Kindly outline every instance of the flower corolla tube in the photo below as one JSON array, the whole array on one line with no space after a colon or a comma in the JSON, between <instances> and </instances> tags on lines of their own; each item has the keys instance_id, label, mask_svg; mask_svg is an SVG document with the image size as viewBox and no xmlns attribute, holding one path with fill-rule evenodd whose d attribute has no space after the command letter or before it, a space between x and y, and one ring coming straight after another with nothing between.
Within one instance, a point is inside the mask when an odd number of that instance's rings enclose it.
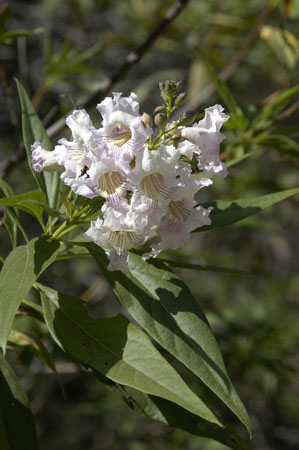
<instances>
[{"instance_id":1,"label":"flower corolla tube","mask_svg":"<svg viewBox=\"0 0 299 450\"><path fill-rule=\"evenodd\" d=\"M128 261L130 249L144 244L153 237L150 251L144 254L144 259L155 257L163 250L184 247L190 238L190 232L199 227L211 224L210 213L212 209L198 205L194 198L199 190L212 184L212 180L206 177L198 178L198 172L212 172L222 177L226 176L228 172L219 155L220 144L225 137L220 131L221 126L228 118L220 104L206 109L204 118L191 126L182 126L180 120L170 122L156 131L151 128L152 120L143 120L135 94L125 97L120 93L113 93L113 98L106 97L97 107L102 116L102 127L95 128L86 110L74 110L65 121L71 132L71 140L60 139L52 152L45 150L39 142L32 143L32 166L35 171L45 171L62 170L61 179L73 192L90 200L99 196L103 199L101 209L96 220L92 220L85 236L104 248L109 260L108 270L120 270L125 273L128 271Z\"/></svg>"}]
</instances>

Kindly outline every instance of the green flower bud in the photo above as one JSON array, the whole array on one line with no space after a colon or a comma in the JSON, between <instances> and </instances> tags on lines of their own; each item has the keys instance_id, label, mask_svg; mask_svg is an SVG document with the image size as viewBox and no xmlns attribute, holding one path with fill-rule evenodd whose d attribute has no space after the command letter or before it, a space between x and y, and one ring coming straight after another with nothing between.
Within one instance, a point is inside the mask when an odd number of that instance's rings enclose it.
<instances>
[{"instance_id":1,"label":"green flower bud","mask_svg":"<svg viewBox=\"0 0 299 450\"><path fill-rule=\"evenodd\" d=\"M162 106L157 106L154 111L154 115L155 115L164 111L165 109L165 105L160 105Z\"/></svg>"},{"instance_id":2,"label":"green flower bud","mask_svg":"<svg viewBox=\"0 0 299 450\"><path fill-rule=\"evenodd\" d=\"M179 122L180 125L184 126L192 124L196 118L197 114L195 111L187 111L180 117Z\"/></svg>"},{"instance_id":3,"label":"green flower bud","mask_svg":"<svg viewBox=\"0 0 299 450\"><path fill-rule=\"evenodd\" d=\"M159 83L162 99L166 101L173 98L177 93L180 89L182 83L181 81L171 80L167 80L163 82Z\"/></svg>"},{"instance_id":4,"label":"green flower bud","mask_svg":"<svg viewBox=\"0 0 299 450\"><path fill-rule=\"evenodd\" d=\"M154 121L157 127L160 128L164 128L166 126L167 122L167 115L163 113L159 113L154 117Z\"/></svg>"},{"instance_id":5,"label":"green flower bud","mask_svg":"<svg viewBox=\"0 0 299 450\"><path fill-rule=\"evenodd\" d=\"M176 106L180 106L186 99L187 95L186 93L182 93L180 94L179 94L175 100L174 105Z\"/></svg>"},{"instance_id":6,"label":"green flower bud","mask_svg":"<svg viewBox=\"0 0 299 450\"><path fill-rule=\"evenodd\" d=\"M178 137L173 137L172 139L168 140L166 145L174 145L176 148L179 142L180 142L180 138Z\"/></svg>"},{"instance_id":7,"label":"green flower bud","mask_svg":"<svg viewBox=\"0 0 299 450\"><path fill-rule=\"evenodd\" d=\"M144 127L145 128L152 127L153 123L152 118L150 115L145 112L142 115L142 123Z\"/></svg>"},{"instance_id":8,"label":"green flower bud","mask_svg":"<svg viewBox=\"0 0 299 450\"><path fill-rule=\"evenodd\" d=\"M181 130L177 128L178 123L175 121L170 122L172 123L167 124L166 129L166 131L170 130L168 134L167 135L168 137L173 136L180 136L181 132Z\"/></svg>"}]
</instances>

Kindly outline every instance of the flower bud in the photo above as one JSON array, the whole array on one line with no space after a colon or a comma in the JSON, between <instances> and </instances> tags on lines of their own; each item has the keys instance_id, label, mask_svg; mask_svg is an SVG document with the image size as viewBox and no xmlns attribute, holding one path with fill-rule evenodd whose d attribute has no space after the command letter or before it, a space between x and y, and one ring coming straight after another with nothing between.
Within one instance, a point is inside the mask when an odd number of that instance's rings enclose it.
<instances>
[{"instance_id":1,"label":"flower bud","mask_svg":"<svg viewBox=\"0 0 299 450\"><path fill-rule=\"evenodd\" d=\"M175 100L174 105L176 106L180 106L186 99L187 95L186 93L182 93L180 94L179 94Z\"/></svg>"},{"instance_id":2,"label":"flower bud","mask_svg":"<svg viewBox=\"0 0 299 450\"><path fill-rule=\"evenodd\" d=\"M180 125L184 126L192 124L196 118L197 114L195 111L187 111L180 117L179 122Z\"/></svg>"},{"instance_id":3,"label":"flower bud","mask_svg":"<svg viewBox=\"0 0 299 450\"><path fill-rule=\"evenodd\" d=\"M161 91L161 95L164 101L166 101L173 98L177 93L180 89L182 83L181 81L171 80L167 80L159 83L160 91Z\"/></svg>"},{"instance_id":4,"label":"flower bud","mask_svg":"<svg viewBox=\"0 0 299 450\"><path fill-rule=\"evenodd\" d=\"M165 105L161 105L161 106L156 107L154 111L154 115L155 115L164 111L165 109Z\"/></svg>"},{"instance_id":5,"label":"flower bud","mask_svg":"<svg viewBox=\"0 0 299 450\"><path fill-rule=\"evenodd\" d=\"M170 122L172 123L167 124L166 129L166 131L170 130L168 134L170 138L170 136L180 136L181 132L181 130L177 128L178 123L175 121Z\"/></svg>"},{"instance_id":6,"label":"flower bud","mask_svg":"<svg viewBox=\"0 0 299 450\"><path fill-rule=\"evenodd\" d=\"M166 126L167 122L167 115L163 113L157 113L159 114L155 115L154 120L155 123L158 128L164 128Z\"/></svg>"},{"instance_id":7,"label":"flower bud","mask_svg":"<svg viewBox=\"0 0 299 450\"><path fill-rule=\"evenodd\" d=\"M145 112L142 115L142 123L144 127L144 128L148 128L152 127L153 123L151 116Z\"/></svg>"},{"instance_id":8,"label":"flower bud","mask_svg":"<svg viewBox=\"0 0 299 450\"><path fill-rule=\"evenodd\" d=\"M180 138L175 136L176 137L171 138L173 139L168 140L166 145L174 145L176 148L179 142L180 142Z\"/></svg>"}]
</instances>

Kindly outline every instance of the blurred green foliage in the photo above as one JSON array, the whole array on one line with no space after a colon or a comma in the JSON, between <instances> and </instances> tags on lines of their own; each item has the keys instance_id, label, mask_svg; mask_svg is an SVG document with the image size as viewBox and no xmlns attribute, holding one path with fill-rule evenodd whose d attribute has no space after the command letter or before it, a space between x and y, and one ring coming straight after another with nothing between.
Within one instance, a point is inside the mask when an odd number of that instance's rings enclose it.
<instances>
[{"instance_id":1,"label":"blurred green foliage","mask_svg":"<svg viewBox=\"0 0 299 450\"><path fill-rule=\"evenodd\" d=\"M150 113L160 100L157 82L169 78L182 79L187 95L187 109L195 109L201 115L205 106L223 102L233 115L224 132L227 137L222 146L223 159L231 169L227 179L215 179L211 198L202 190L198 201L252 197L298 186L299 153L298 96L298 30L299 0L269 2L258 0L229 0L225 2L193 0L141 60L112 90L137 93L143 109ZM253 448L295 450L299 447L299 387L298 380L299 358L299 277L298 196L226 229L194 234L190 244L180 256L191 263L224 266L249 272L250 276L178 269L205 311L222 350L229 373L253 421ZM13 77L19 78L29 91L45 125L49 125L73 108L73 103L79 106L106 81L122 63L130 51L142 42L161 19L173 1L143 0L118 0L17 1L11 0L11 16L5 8L0 15L1 69L3 85L0 99L1 155L8 158L20 141L20 124L10 120L19 109ZM79 368L45 338L42 344L53 356L68 398L65 402L55 374L41 364L36 346L28 344L10 352L10 358L31 400L43 450L149 450L153 449L222 450L221 444L167 429L131 413L118 396L108 390L87 372ZM91 260L80 258L70 261L61 261L47 272L45 280L54 280L54 288L75 295L81 294L92 316L111 316L122 309ZM226 89L215 76L231 63L255 28L256 21L267 3L271 11L257 31L256 37L227 82L231 98L227 98ZM22 163L11 171L7 179L16 194L36 188L26 163ZM35 336L45 336L44 325L20 314L16 320L18 327ZM22 223L31 238L37 231L30 218L21 212ZM1 256L7 255L9 248L5 230L0 228ZM218 92L206 91L212 80L218 85ZM185 378L196 391L192 375L184 371ZM208 56L207 64L198 49ZM94 115L95 123L99 123L99 115ZM170 258L174 255L169 251L164 257ZM234 419L225 411L230 422Z\"/></svg>"}]
</instances>

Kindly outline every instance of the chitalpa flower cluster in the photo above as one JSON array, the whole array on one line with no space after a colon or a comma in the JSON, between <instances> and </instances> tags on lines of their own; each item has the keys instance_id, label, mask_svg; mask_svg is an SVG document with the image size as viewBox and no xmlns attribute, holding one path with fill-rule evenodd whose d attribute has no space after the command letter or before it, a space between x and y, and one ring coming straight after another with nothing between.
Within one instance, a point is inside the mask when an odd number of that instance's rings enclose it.
<instances>
[{"instance_id":1,"label":"chitalpa flower cluster","mask_svg":"<svg viewBox=\"0 0 299 450\"><path fill-rule=\"evenodd\" d=\"M209 216L211 209L196 205L194 197L199 190L212 184L211 179L194 177L194 171L213 172L223 177L227 175L227 169L219 157L220 144L225 136L219 132L222 125L229 117L223 113L223 106L217 105L205 109L205 117L191 126L196 113L186 113L174 122L169 120L171 114L184 100L186 94L177 94L181 83L174 81L159 83L164 104L155 109L154 121L157 126L157 132L152 131L152 118L145 112L141 117L135 93L126 98L120 93L114 93L112 98L106 97L97 107L102 116L102 127L98 129L94 127L88 114L84 109L74 111L67 117L66 122L72 133L72 140L60 139L53 151L44 150L39 142L32 144L32 164L35 171L64 169L60 177L75 193L90 199L100 196L105 199L97 220L91 222L85 235L104 248L110 260L109 269L128 272L128 255L131 248L142 245L156 232L156 237L149 253L145 254L143 258L156 257L162 250L182 248L189 240L191 230L211 223Z\"/></svg>"}]
</instances>

